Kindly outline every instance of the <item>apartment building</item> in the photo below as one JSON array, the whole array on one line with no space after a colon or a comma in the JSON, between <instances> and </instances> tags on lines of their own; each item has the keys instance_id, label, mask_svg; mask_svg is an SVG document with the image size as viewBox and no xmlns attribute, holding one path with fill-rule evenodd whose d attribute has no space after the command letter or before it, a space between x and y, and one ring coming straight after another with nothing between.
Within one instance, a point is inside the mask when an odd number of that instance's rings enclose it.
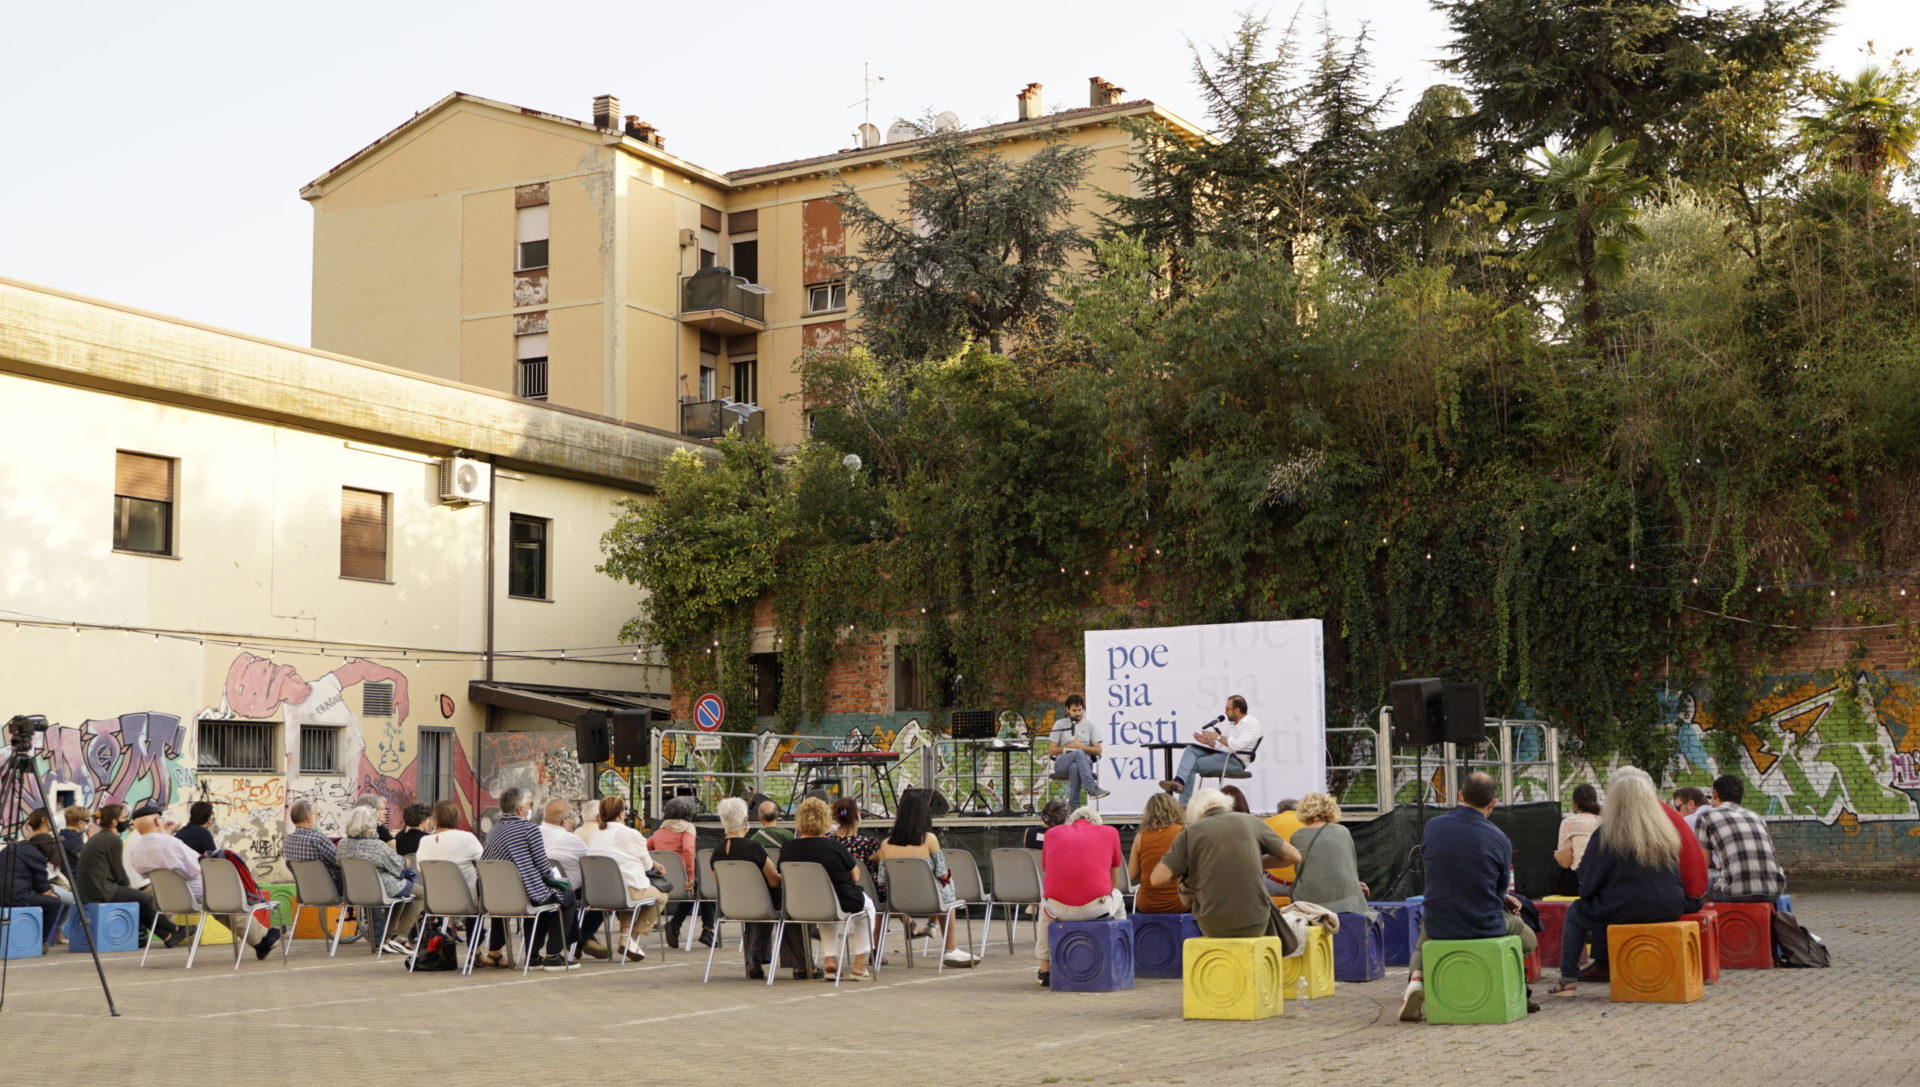
<instances>
[{"instance_id":1,"label":"apartment building","mask_svg":"<svg viewBox=\"0 0 1920 1087\"><path fill-rule=\"evenodd\" d=\"M795 362L808 347L831 345L846 335L854 306L832 258L846 254L850 242L831 196L846 183L876 207L899 207L904 188L892 163L910 156L925 136L911 125L861 126L856 146L807 159L720 173L669 154L662 133L606 96L594 99L590 121L575 120L456 92L447 96L316 179L300 192L315 209L312 340L315 347L694 437L712 437L737 424L780 444L798 442L805 432ZM1076 216L1090 230L1104 205L1098 193L1129 191L1135 142L1120 122L1144 117L1192 134L1195 126L1096 77L1084 106L1046 113L1039 83L1018 92L1014 120L970 130L964 136L1017 158L1057 138L1091 149L1092 161Z\"/></svg>"},{"instance_id":2,"label":"apartment building","mask_svg":"<svg viewBox=\"0 0 1920 1087\"><path fill-rule=\"evenodd\" d=\"M190 801L214 802L216 837L266 877L284 877L278 851L288 803L314 800L323 827L336 834L352 797L380 795L395 826L404 803L453 799L474 824L509 784L581 800L620 788L614 767L582 769L574 753L572 719L591 709L667 709L668 675L620 635L643 604L640 591L597 572L599 541L623 499L649 494L675 450L705 448L674 435L355 360L239 335L0 279L0 427L10 450L0 461L0 693L0 717L42 713L53 724L40 740L39 779L0 812L0 829L11 830L38 804L162 801L183 821Z\"/></svg>"}]
</instances>

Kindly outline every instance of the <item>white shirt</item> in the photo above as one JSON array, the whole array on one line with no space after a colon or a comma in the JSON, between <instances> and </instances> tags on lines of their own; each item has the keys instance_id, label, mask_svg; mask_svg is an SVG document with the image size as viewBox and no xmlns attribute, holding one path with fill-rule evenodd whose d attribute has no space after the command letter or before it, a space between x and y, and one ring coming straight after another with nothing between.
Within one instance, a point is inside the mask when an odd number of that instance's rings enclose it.
<instances>
[{"instance_id":1,"label":"white shirt","mask_svg":"<svg viewBox=\"0 0 1920 1087\"><path fill-rule=\"evenodd\" d=\"M123 864L126 869L143 876L152 871L163 868L176 872L185 878L195 899L201 899L203 892L203 883L198 854L189 846L170 835L159 831L144 834L136 832L126 844L123 853Z\"/></svg>"},{"instance_id":2,"label":"white shirt","mask_svg":"<svg viewBox=\"0 0 1920 1087\"><path fill-rule=\"evenodd\" d=\"M543 822L540 829L548 857L559 868L562 878L569 882L577 891L582 886L580 859L587 851L587 843L570 831L559 825Z\"/></svg>"},{"instance_id":3,"label":"white shirt","mask_svg":"<svg viewBox=\"0 0 1920 1087\"><path fill-rule=\"evenodd\" d=\"M1258 743L1261 733L1261 727L1256 718L1250 715L1243 715L1238 722L1225 721L1215 726L1226 739L1226 750L1238 755L1243 755L1252 749Z\"/></svg>"},{"instance_id":4,"label":"white shirt","mask_svg":"<svg viewBox=\"0 0 1920 1087\"><path fill-rule=\"evenodd\" d=\"M597 828L590 843L586 843L585 855L611 857L619 864L624 882L636 903L645 905L661 895L646 876L653 865L645 837L633 828L621 823L613 823L604 828Z\"/></svg>"},{"instance_id":5,"label":"white shirt","mask_svg":"<svg viewBox=\"0 0 1920 1087\"><path fill-rule=\"evenodd\" d=\"M465 830L449 829L429 835L421 840L416 857L417 865L432 860L451 861L458 865L468 884L470 891L477 887L477 870L474 863L482 856L483 848L476 836Z\"/></svg>"}]
</instances>

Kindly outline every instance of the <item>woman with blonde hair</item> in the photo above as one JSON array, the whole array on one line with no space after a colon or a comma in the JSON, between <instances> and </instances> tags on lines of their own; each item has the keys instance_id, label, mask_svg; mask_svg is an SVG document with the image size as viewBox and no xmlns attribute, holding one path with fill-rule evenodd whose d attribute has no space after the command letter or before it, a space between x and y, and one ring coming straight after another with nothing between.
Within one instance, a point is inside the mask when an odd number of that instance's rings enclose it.
<instances>
[{"instance_id":1,"label":"woman with blonde hair","mask_svg":"<svg viewBox=\"0 0 1920 1087\"><path fill-rule=\"evenodd\" d=\"M1301 798L1295 810L1302 824L1289 841L1301 853L1291 894L1294 901L1315 904L1333 912L1363 914L1371 912L1367 897L1370 888L1358 878L1356 849L1350 832L1339 824L1342 814L1338 802L1326 792L1310 792Z\"/></svg>"},{"instance_id":2,"label":"woman with blonde hair","mask_svg":"<svg viewBox=\"0 0 1920 1087\"><path fill-rule=\"evenodd\" d=\"M854 859L845 846L827 834L833 824L828 804L817 797L807 797L796 810L796 837L780 847L779 863L812 862L822 866L830 880L841 910L850 915L845 924L851 927L846 935L846 945L853 967L843 975L847 980L869 980L872 976L867 969L868 954L873 944L875 905L860 887L855 876ZM820 926L825 980L836 980L840 976L837 950L841 935L838 924L824 924Z\"/></svg>"},{"instance_id":3,"label":"woman with blonde hair","mask_svg":"<svg viewBox=\"0 0 1920 1087\"><path fill-rule=\"evenodd\" d=\"M1636 767L1622 767L1611 776L1597 829L1590 837L1579 866L1580 898L1568 907L1563 928L1560 980L1549 992L1554 995L1572 994L1580 980L1608 981L1606 928L1610 925L1677 921L1685 911L1680 872L1680 836L1660 804L1649 775ZM1579 967L1581 948L1590 943L1593 962L1583 973Z\"/></svg>"},{"instance_id":4,"label":"woman with blonde hair","mask_svg":"<svg viewBox=\"0 0 1920 1087\"><path fill-rule=\"evenodd\" d=\"M1176 883L1156 886L1144 883L1144 876L1150 874L1184 827L1185 814L1178 800L1164 791L1156 791L1149 797L1138 829L1134 836L1128 853L1127 873L1137 890L1134 906L1138 913L1186 913L1188 907L1180 900Z\"/></svg>"}]
</instances>

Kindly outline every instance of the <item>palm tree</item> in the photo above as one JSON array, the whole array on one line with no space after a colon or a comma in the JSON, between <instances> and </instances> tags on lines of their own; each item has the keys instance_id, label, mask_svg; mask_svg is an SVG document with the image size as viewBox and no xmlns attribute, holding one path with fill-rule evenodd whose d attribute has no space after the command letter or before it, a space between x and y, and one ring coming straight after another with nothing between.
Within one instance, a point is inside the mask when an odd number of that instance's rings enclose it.
<instances>
[{"instance_id":1,"label":"palm tree","mask_svg":"<svg viewBox=\"0 0 1920 1087\"><path fill-rule=\"evenodd\" d=\"M1543 148L1530 160L1538 171L1530 175L1541 191L1542 203L1517 210L1515 223L1540 229L1526 257L1546 272L1548 278L1575 281L1582 300L1582 318L1590 345L1599 347L1600 289L1618 284L1626 276L1628 247L1646 237L1634 219L1637 212L1635 201L1649 190L1649 179L1630 173L1628 167L1637 149L1638 141L1615 142L1610 128L1604 128L1575 150L1561 155Z\"/></svg>"},{"instance_id":2,"label":"palm tree","mask_svg":"<svg viewBox=\"0 0 1920 1087\"><path fill-rule=\"evenodd\" d=\"M1872 64L1845 81L1828 75L1814 89L1824 108L1822 112L1796 118L1801 137L1816 165L1867 179L1884 193L1890 182L1889 167L1910 167L1916 142L1920 142L1920 114L1912 99L1915 89L1912 75L1896 65L1891 71Z\"/></svg>"}]
</instances>

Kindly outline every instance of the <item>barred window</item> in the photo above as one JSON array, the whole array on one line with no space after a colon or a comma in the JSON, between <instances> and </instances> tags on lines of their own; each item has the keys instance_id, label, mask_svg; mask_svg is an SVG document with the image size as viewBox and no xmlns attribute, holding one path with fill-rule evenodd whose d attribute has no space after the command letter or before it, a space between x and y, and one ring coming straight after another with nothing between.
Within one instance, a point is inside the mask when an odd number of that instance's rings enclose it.
<instances>
[{"instance_id":1,"label":"barred window","mask_svg":"<svg viewBox=\"0 0 1920 1087\"><path fill-rule=\"evenodd\" d=\"M197 723L197 768L202 771L261 773L280 773L280 761L277 755L278 722L239 721L203 719Z\"/></svg>"},{"instance_id":2,"label":"barred window","mask_svg":"<svg viewBox=\"0 0 1920 1087\"><path fill-rule=\"evenodd\" d=\"M299 772L303 774L338 774L343 772L340 765L340 727L321 725L302 725L300 733L300 749Z\"/></svg>"}]
</instances>

